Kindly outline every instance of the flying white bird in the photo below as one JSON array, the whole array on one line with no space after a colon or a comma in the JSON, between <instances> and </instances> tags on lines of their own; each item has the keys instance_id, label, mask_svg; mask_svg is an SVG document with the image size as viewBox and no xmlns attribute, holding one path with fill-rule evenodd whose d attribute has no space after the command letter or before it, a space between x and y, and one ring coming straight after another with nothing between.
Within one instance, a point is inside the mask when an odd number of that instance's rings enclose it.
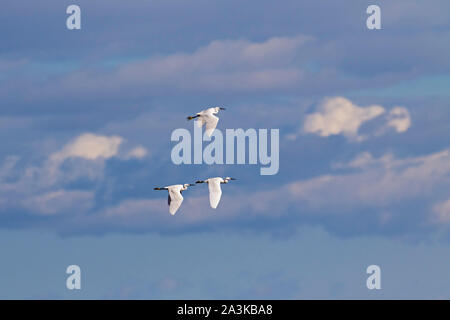
<instances>
[{"instance_id":1,"label":"flying white bird","mask_svg":"<svg viewBox=\"0 0 450 320\"><path fill-rule=\"evenodd\" d=\"M206 183L208 184L210 205L213 209L216 209L220 201L222 193L221 186L221 184L225 184L229 182L231 180L236 180L235 178L225 177L227 178L216 177L215 178L211 178L204 180L199 180L195 182L198 183Z\"/></svg>"},{"instance_id":2,"label":"flying white bird","mask_svg":"<svg viewBox=\"0 0 450 320\"><path fill-rule=\"evenodd\" d=\"M195 186L195 184L186 184L182 185L180 184L178 185L174 185L168 186L161 188L154 188L154 190L168 190L168 199L169 211L171 215L175 215L175 214L181 205L183 201L182 191L186 191L189 186Z\"/></svg>"},{"instance_id":3,"label":"flying white bird","mask_svg":"<svg viewBox=\"0 0 450 320\"><path fill-rule=\"evenodd\" d=\"M187 117L188 120L197 119L196 124L201 128L205 123L206 125L205 133L210 137L215 129L219 120L219 118L214 114L216 114L221 110L226 110L225 108L221 107L213 107L202 111L198 113L194 116L191 116Z\"/></svg>"}]
</instances>

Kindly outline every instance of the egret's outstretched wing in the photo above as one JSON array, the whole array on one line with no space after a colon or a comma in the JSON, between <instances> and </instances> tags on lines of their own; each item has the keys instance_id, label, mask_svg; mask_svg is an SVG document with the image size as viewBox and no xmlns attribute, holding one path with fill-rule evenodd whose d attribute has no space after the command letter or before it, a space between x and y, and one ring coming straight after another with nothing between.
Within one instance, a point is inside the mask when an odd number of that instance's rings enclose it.
<instances>
[{"instance_id":1,"label":"egret's outstretched wing","mask_svg":"<svg viewBox=\"0 0 450 320\"><path fill-rule=\"evenodd\" d=\"M169 188L169 210L170 214L174 215L177 211L181 205L183 201L183 197L181 194L179 189Z\"/></svg>"},{"instance_id":2,"label":"egret's outstretched wing","mask_svg":"<svg viewBox=\"0 0 450 320\"><path fill-rule=\"evenodd\" d=\"M220 201L222 193L221 188L220 182L222 182L218 179L211 179L209 180L208 181L209 194L210 202L210 206L215 209L218 205Z\"/></svg>"},{"instance_id":3,"label":"egret's outstretched wing","mask_svg":"<svg viewBox=\"0 0 450 320\"><path fill-rule=\"evenodd\" d=\"M211 114L208 114L204 116L204 121L206 122L206 126L205 133L209 136L211 136L216 127L219 120L219 118Z\"/></svg>"},{"instance_id":4,"label":"egret's outstretched wing","mask_svg":"<svg viewBox=\"0 0 450 320\"><path fill-rule=\"evenodd\" d=\"M203 117L199 117L199 119L198 117L196 121L195 121L198 127L201 128L203 126L204 122L202 118Z\"/></svg>"}]
</instances>

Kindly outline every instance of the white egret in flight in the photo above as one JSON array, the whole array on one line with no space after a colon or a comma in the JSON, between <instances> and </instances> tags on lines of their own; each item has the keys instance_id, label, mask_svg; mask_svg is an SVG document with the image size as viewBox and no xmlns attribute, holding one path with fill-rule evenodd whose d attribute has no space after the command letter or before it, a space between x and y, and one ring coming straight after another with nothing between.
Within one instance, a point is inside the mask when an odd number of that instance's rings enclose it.
<instances>
[{"instance_id":1,"label":"white egret in flight","mask_svg":"<svg viewBox=\"0 0 450 320\"><path fill-rule=\"evenodd\" d=\"M219 118L214 114L216 114L221 110L225 110L225 108L221 107L213 107L202 111L198 113L194 116L191 116L187 117L188 120L197 119L196 124L201 128L205 123L206 125L205 133L210 137L215 129L219 120Z\"/></svg>"},{"instance_id":2,"label":"white egret in flight","mask_svg":"<svg viewBox=\"0 0 450 320\"><path fill-rule=\"evenodd\" d=\"M199 180L195 182L198 183L206 183L208 184L210 205L213 209L216 209L220 201L222 193L221 186L221 184L225 184L229 182L231 180L237 180L234 178L228 177L224 178L218 177L214 177L216 178L211 178L204 180Z\"/></svg>"},{"instance_id":3,"label":"white egret in flight","mask_svg":"<svg viewBox=\"0 0 450 320\"><path fill-rule=\"evenodd\" d=\"M183 201L182 191L186 191L189 186L195 186L195 184L182 184L184 185L178 184L180 185L173 185L160 188L154 188L154 190L168 190L168 199L169 211L171 215L175 215L175 214L181 205Z\"/></svg>"}]
</instances>

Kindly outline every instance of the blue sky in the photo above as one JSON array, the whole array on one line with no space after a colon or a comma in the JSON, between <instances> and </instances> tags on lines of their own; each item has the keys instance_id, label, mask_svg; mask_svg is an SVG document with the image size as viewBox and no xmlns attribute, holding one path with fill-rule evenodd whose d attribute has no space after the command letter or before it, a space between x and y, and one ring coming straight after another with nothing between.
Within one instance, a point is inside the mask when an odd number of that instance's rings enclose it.
<instances>
[{"instance_id":1,"label":"blue sky","mask_svg":"<svg viewBox=\"0 0 450 320\"><path fill-rule=\"evenodd\" d=\"M0 268L0 298L408 298L449 298L450 165L449 89L450 81L450 5L445 1L377 1L382 13L382 30L366 29L366 7L374 1L249 1L245 5L239 1L76 1L82 12L82 30L66 30L66 7L74 2L44 0L33 6L21 0L8 4L0 14L0 29L3 33L0 49ZM171 132L177 128L193 129L185 117L215 104L228 108L220 114L219 128L280 128L280 171L274 176L261 176L257 165L174 165L171 161ZM187 183L212 176L232 176L240 179L226 186L218 210L209 209L205 189L200 186L187 190L181 210L173 217L168 214L165 195L151 188L176 183ZM83 272L83 290L76 292L65 289L65 268L70 264L79 264ZM369 264L381 265L383 289L375 292L365 288L366 269Z\"/></svg>"}]
</instances>

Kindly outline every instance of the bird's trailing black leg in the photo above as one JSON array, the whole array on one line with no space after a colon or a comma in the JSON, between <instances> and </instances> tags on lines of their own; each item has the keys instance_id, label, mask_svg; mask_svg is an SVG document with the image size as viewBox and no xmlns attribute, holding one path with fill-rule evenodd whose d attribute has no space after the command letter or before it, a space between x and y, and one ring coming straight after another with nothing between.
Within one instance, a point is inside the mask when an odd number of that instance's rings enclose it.
<instances>
[{"instance_id":1,"label":"bird's trailing black leg","mask_svg":"<svg viewBox=\"0 0 450 320\"><path fill-rule=\"evenodd\" d=\"M199 117L199 115L195 115L197 116L189 116L188 115L187 120L191 120Z\"/></svg>"}]
</instances>

